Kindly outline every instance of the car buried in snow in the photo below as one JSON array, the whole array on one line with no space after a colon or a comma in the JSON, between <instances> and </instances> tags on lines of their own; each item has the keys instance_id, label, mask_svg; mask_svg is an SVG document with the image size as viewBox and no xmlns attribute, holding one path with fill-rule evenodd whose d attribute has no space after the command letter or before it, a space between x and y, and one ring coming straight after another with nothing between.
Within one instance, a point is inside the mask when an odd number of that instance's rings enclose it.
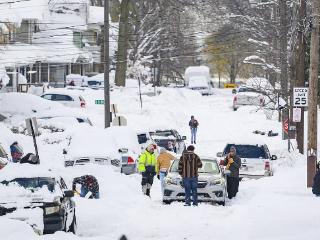
<instances>
[{"instance_id":1,"label":"car buried in snow","mask_svg":"<svg viewBox=\"0 0 320 240\"><path fill-rule=\"evenodd\" d=\"M202 168L199 169L198 185L197 189L198 193L198 200L201 202L206 202L217 203L225 206L226 196L226 183L224 175L216 159L205 157L200 157L202 164ZM184 201L185 197L185 192L182 179L178 172L179 157L172 162L169 170L167 175L164 180L164 188L163 203L169 204L174 201Z\"/></svg>"},{"instance_id":2,"label":"car buried in snow","mask_svg":"<svg viewBox=\"0 0 320 240\"><path fill-rule=\"evenodd\" d=\"M267 176L272 176L274 172L273 163L274 160L278 160L276 155L271 155L268 148L266 144L259 144L231 143L227 143L223 151L224 152L217 153L217 157L221 158L221 165L224 159L230 151L230 149L233 145L236 148L237 156L241 158L241 166L239 174L240 178L249 178L256 179Z\"/></svg>"},{"instance_id":3,"label":"car buried in snow","mask_svg":"<svg viewBox=\"0 0 320 240\"><path fill-rule=\"evenodd\" d=\"M151 132L150 133L151 140L155 142L157 146L162 147L170 151L174 151L175 153L180 154L186 149L186 145L184 141L186 138L185 136L181 136L176 130L172 129L168 129L164 130L158 130Z\"/></svg>"},{"instance_id":4,"label":"car buried in snow","mask_svg":"<svg viewBox=\"0 0 320 240\"><path fill-rule=\"evenodd\" d=\"M136 133L127 127L113 127L105 129L90 127L85 126L71 137L68 146L63 150L64 156L64 163L65 167L70 167L87 165L91 164L108 165L112 166L119 170L122 173L129 175L137 172L137 164L138 154L141 152Z\"/></svg>"},{"instance_id":5,"label":"car buried in snow","mask_svg":"<svg viewBox=\"0 0 320 240\"><path fill-rule=\"evenodd\" d=\"M68 188L62 177L49 170L39 166L9 164L1 171L0 180L0 215L12 219L24 221L33 227L34 231L39 234L49 234L58 231L63 231L76 233L77 226L76 222L75 203L72 199L74 192Z\"/></svg>"}]
</instances>

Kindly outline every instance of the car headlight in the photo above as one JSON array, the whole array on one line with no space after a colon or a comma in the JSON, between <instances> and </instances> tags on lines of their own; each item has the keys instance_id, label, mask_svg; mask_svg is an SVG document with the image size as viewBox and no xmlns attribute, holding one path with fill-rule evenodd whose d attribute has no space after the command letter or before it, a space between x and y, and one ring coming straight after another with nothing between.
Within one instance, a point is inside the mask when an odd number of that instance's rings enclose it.
<instances>
[{"instance_id":1,"label":"car headlight","mask_svg":"<svg viewBox=\"0 0 320 240\"><path fill-rule=\"evenodd\" d=\"M221 178L220 179L216 179L211 181L210 183L211 187L213 185L220 185L224 184L225 180Z\"/></svg>"},{"instance_id":2,"label":"car headlight","mask_svg":"<svg viewBox=\"0 0 320 240\"><path fill-rule=\"evenodd\" d=\"M48 215L56 213L60 211L60 206L54 206L52 207L45 207L45 214Z\"/></svg>"},{"instance_id":3,"label":"car headlight","mask_svg":"<svg viewBox=\"0 0 320 240\"><path fill-rule=\"evenodd\" d=\"M166 183L170 185L170 184L177 185L179 184L180 180L181 179L176 178L174 179L169 177L168 176L165 180Z\"/></svg>"}]
</instances>

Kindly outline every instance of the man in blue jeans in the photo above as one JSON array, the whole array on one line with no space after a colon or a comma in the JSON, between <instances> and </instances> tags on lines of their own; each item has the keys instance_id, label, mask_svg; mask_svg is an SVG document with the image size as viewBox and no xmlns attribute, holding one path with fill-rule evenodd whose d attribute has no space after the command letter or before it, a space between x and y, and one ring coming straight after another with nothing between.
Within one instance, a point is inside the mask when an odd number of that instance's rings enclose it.
<instances>
[{"instance_id":1,"label":"man in blue jeans","mask_svg":"<svg viewBox=\"0 0 320 240\"><path fill-rule=\"evenodd\" d=\"M198 169L202 167L202 163L198 155L197 156L194 152L195 149L194 146L190 145L180 158L178 168L179 173L182 177L185 190L185 206L190 206L191 204L191 195L192 197L193 205L196 206L198 205L198 196L197 192L198 178Z\"/></svg>"},{"instance_id":2,"label":"man in blue jeans","mask_svg":"<svg viewBox=\"0 0 320 240\"><path fill-rule=\"evenodd\" d=\"M199 124L197 120L193 117L195 116L191 116L191 120L189 121L189 125L191 132L191 144L196 144L196 140L197 130Z\"/></svg>"}]
</instances>

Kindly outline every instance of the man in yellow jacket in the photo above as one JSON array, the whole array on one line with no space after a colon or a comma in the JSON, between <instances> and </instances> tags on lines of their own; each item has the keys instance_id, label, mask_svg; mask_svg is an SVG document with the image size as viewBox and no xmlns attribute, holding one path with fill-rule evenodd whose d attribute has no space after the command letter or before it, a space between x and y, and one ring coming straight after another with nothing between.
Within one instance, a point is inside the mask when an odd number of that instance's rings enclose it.
<instances>
[{"instance_id":1,"label":"man in yellow jacket","mask_svg":"<svg viewBox=\"0 0 320 240\"><path fill-rule=\"evenodd\" d=\"M156 170L157 172L157 176L161 183L161 187L162 195L164 194L164 179L171 164L171 161L175 159L175 157L171 154L164 148L160 148L160 153L157 159L157 166Z\"/></svg>"},{"instance_id":2,"label":"man in yellow jacket","mask_svg":"<svg viewBox=\"0 0 320 240\"><path fill-rule=\"evenodd\" d=\"M142 175L142 180L141 184L142 186L142 190L145 195L150 196L150 192L154 177L156 174L156 159L155 152L154 154L155 149L154 145L149 145L146 150L146 151L141 154L139 160L138 165L138 169L139 171Z\"/></svg>"}]
</instances>

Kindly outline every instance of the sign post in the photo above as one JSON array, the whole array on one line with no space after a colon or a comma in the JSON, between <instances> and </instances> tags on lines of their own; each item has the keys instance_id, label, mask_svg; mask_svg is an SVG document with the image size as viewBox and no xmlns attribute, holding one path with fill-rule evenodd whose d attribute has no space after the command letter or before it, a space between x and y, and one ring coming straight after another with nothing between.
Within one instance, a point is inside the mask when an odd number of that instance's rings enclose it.
<instances>
[{"instance_id":1,"label":"sign post","mask_svg":"<svg viewBox=\"0 0 320 240\"><path fill-rule=\"evenodd\" d=\"M37 136L39 135L37 122L35 117L31 118L26 119L26 126L28 134L32 136L33 138L33 140L35 151L36 156L40 164L40 160L38 150L36 139L36 135Z\"/></svg>"},{"instance_id":2,"label":"sign post","mask_svg":"<svg viewBox=\"0 0 320 240\"><path fill-rule=\"evenodd\" d=\"M307 107L308 105L308 98L309 92L308 88L294 88L293 91L293 101L294 107Z\"/></svg>"}]
</instances>

